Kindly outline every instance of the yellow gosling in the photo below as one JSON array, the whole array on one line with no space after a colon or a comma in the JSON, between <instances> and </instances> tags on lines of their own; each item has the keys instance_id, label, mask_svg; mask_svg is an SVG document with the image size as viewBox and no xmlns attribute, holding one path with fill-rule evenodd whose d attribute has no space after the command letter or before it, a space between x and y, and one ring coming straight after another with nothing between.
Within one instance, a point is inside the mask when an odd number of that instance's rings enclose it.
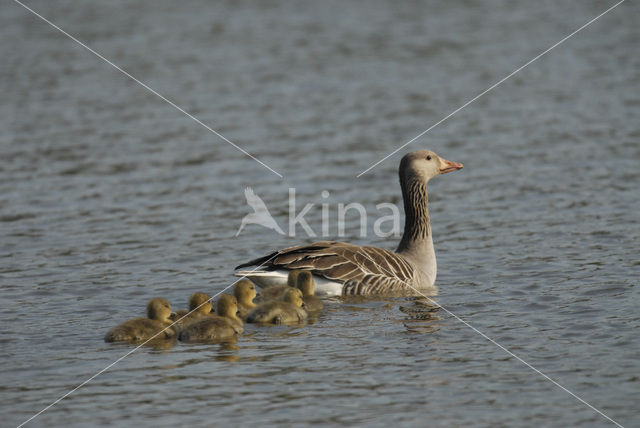
<instances>
[{"instance_id":1,"label":"yellow gosling","mask_svg":"<svg viewBox=\"0 0 640 428\"><path fill-rule=\"evenodd\" d=\"M203 292L198 292L191 295L189 301L189 309L176 311L175 315L172 315L171 319L174 320L179 327L183 327L192 322L204 316L210 316L213 308L210 296Z\"/></svg>"},{"instance_id":2,"label":"yellow gosling","mask_svg":"<svg viewBox=\"0 0 640 428\"><path fill-rule=\"evenodd\" d=\"M215 341L233 338L238 334L243 333L242 321L237 317L238 305L237 300L233 295L222 294L216 303L216 314L211 316L204 317L189 324L180 333L178 339L186 342L205 341Z\"/></svg>"},{"instance_id":3,"label":"yellow gosling","mask_svg":"<svg viewBox=\"0 0 640 428\"><path fill-rule=\"evenodd\" d=\"M296 288L297 281L298 275L303 271L299 270L290 270L288 274L287 283L288 287Z\"/></svg>"},{"instance_id":4,"label":"yellow gosling","mask_svg":"<svg viewBox=\"0 0 640 428\"><path fill-rule=\"evenodd\" d=\"M306 320L308 316L307 312L303 308L302 292L298 289L290 288L283 293L282 300L266 302L261 304L249 312L247 316L247 322L252 323L293 324L302 322Z\"/></svg>"},{"instance_id":5,"label":"yellow gosling","mask_svg":"<svg viewBox=\"0 0 640 428\"><path fill-rule=\"evenodd\" d=\"M238 315L242 320L246 319L248 312L256 306L254 299L256 298L257 294L255 285L250 281L246 279L242 279L235 284L234 289L234 295L238 302Z\"/></svg>"},{"instance_id":6,"label":"yellow gosling","mask_svg":"<svg viewBox=\"0 0 640 428\"><path fill-rule=\"evenodd\" d=\"M291 288L296 288L296 283L300 270L291 270L288 274L287 281L287 285L276 285L265 288L261 290L258 302L264 302L276 300L281 300L284 292Z\"/></svg>"},{"instance_id":7,"label":"yellow gosling","mask_svg":"<svg viewBox=\"0 0 640 428\"><path fill-rule=\"evenodd\" d=\"M105 342L116 342L120 341L133 342L145 341L150 339L159 332L156 339L166 339L173 338L177 332L173 328L169 328L162 332L164 329L172 324L170 317L172 315L170 303L165 298L154 298L149 301L147 305L147 318L137 318L129 320L107 332L104 338Z\"/></svg>"},{"instance_id":8,"label":"yellow gosling","mask_svg":"<svg viewBox=\"0 0 640 428\"><path fill-rule=\"evenodd\" d=\"M301 290L303 296L303 300L305 304L305 309L312 312L315 311L319 311L323 309L323 302L319 298L315 296L315 283L313 279L312 273L309 271L301 271L297 277L296 287Z\"/></svg>"}]
</instances>

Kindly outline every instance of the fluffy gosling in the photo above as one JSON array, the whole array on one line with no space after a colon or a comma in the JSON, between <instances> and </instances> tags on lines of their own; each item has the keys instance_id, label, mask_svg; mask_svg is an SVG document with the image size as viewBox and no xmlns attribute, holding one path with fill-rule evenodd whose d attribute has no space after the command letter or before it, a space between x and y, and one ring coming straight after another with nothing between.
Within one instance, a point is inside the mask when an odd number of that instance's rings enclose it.
<instances>
[{"instance_id":1,"label":"fluffy gosling","mask_svg":"<svg viewBox=\"0 0 640 428\"><path fill-rule=\"evenodd\" d=\"M262 289L260 293L260 297L258 298L258 302L264 302L276 300L281 300L284 292L290 288L296 288L296 283L300 270L291 270L288 274L287 281L287 285L275 285Z\"/></svg>"},{"instance_id":2,"label":"fluffy gosling","mask_svg":"<svg viewBox=\"0 0 640 428\"><path fill-rule=\"evenodd\" d=\"M281 300L277 301L264 302L249 312L247 316L247 322L252 323L261 323L284 324L300 323L306 320L308 316L307 312L303 308L302 292L298 289L290 288L284 292Z\"/></svg>"},{"instance_id":3,"label":"fluffy gosling","mask_svg":"<svg viewBox=\"0 0 640 428\"><path fill-rule=\"evenodd\" d=\"M172 315L172 320L177 321L176 323L179 327L183 327L196 320L205 316L210 316L213 309L213 304L209 295L203 292L198 292L190 295L188 310L180 310L175 312L175 315Z\"/></svg>"},{"instance_id":4,"label":"fluffy gosling","mask_svg":"<svg viewBox=\"0 0 640 428\"><path fill-rule=\"evenodd\" d=\"M238 315L242 320L246 319L247 313L257 305L252 301L256 298L257 294L255 285L251 281L246 279L242 279L235 284L234 289L234 295L238 302Z\"/></svg>"},{"instance_id":5,"label":"fluffy gosling","mask_svg":"<svg viewBox=\"0 0 640 428\"><path fill-rule=\"evenodd\" d=\"M237 300L233 295L222 294L216 303L216 314L199 319L188 325L180 332L178 339L181 341L191 342L196 341L213 341L229 339L243 332L242 321L237 317L238 305Z\"/></svg>"},{"instance_id":6,"label":"fluffy gosling","mask_svg":"<svg viewBox=\"0 0 640 428\"><path fill-rule=\"evenodd\" d=\"M136 342L149 340L157 334L157 339L167 339L172 338L177 334L174 328L166 328L172 324L170 317L172 315L170 302L163 298L154 298L149 301L147 305L147 318L137 318L129 320L113 328L107 332L104 338L105 342L116 342L121 341Z\"/></svg>"},{"instance_id":7,"label":"fluffy gosling","mask_svg":"<svg viewBox=\"0 0 640 428\"><path fill-rule=\"evenodd\" d=\"M302 271L297 275L296 287L301 290L306 310L311 312L315 311L319 311L323 309L323 302L319 298L315 296L315 283L313 279L312 273L309 271Z\"/></svg>"}]
</instances>

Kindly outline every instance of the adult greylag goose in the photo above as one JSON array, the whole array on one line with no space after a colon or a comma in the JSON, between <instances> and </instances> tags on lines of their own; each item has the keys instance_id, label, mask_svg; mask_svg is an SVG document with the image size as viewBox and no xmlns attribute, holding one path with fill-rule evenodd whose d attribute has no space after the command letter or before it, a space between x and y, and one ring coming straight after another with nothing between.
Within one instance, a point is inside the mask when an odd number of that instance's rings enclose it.
<instances>
[{"instance_id":1,"label":"adult greylag goose","mask_svg":"<svg viewBox=\"0 0 640 428\"><path fill-rule=\"evenodd\" d=\"M173 327L168 328L172 323L170 317L172 314L170 303L164 298L154 298L149 301L147 305L147 318L137 318L129 320L113 328L107 332L104 338L104 342L113 342L124 341L131 342L144 341L152 338L157 334L157 339L166 339L173 338L176 333Z\"/></svg>"},{"instance_id":2,"label":"adult greylag goose","mask_svg":"<svg viewBox=\"0 0 640 428\"><path fill-rule=\"evenodd\" d=\"M246 320L249 323L293 324L303 322L308 318L308 314L303 308L304 305L302 297L302 292L298 289L290 288L283 293L282 300L265 302L259 305L248 313Z\"/></svg>"},{"instance_id":3,"label":"adult greylag goose","mask_svg":"<svg viewBox=\"0 0 640 428\"><path fill-rule=\"evenodd\" d=\"M260 270L236 272L236 276L245 276L261 287L276 284L285 284L287 277L287 271L297 269L310 270L314 276L317 295L345 295L414 294L437 295L437 289L434 284L436 278L437 268L428 209L427 184L432 177L463 168L463 164L445 160L432 151L422 150L409 153L402 158L399 169L399 175L405 210L405 224L403 236L395 252L379 248L332 241L320 241L308 245L289 247L239 265L236 269L252 266L260 266Z\"/></svg>"}]
</instances>

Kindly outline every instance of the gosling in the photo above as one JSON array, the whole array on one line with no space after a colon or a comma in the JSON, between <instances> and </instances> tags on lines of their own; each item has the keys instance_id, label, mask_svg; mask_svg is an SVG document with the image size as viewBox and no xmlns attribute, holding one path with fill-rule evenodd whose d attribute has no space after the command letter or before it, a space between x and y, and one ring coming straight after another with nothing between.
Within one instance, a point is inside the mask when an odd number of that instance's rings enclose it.
<instances>
[{"instance_id":1,"label":"gosling","mask_svg":"<svg viewBox=\"0 0 640 428\"><path fill-rule=\"evenodd\" d=\"M296 283L300 270L292 270L288 272L287 285L273 285L269 287L262 289L260 295L259 302L264 302L276 300L280 300L282 297L284 292L291 288L296 288Z\"/></svg>"},{"instance_id":2,"label":"gosling","mask_svg":"<svg viewBox=\"0 0 640 428\"><path fill-rule=\"evenodd\" d=\"M300 323L306 320L308 316L307 312L303 308L302 292L298 289L290 288L283 293L282 300L266 302L261 304L249 312L247 316L247 322L252 323L261 323L284 324Z\"/></svg>"},{"instance_id":3,"label":"gosling","mask_svg":"<svg viewBox=\"0 0 640 428\"><path fill-rule=\"evenodd\" d=\"M235 284L234 289L234 295L238 302L238 315L241 319L245 320L248 312L256 306L253 300L256 298L257 294L255 286L251 281L246 279L242 279Z\"/></svg>"},{"instance_id":4,"label":"gosling","mask_svg":"<svg viewBox=\"0 0 640 428\"><path fill-rule=\"evenodd\" d=\"M180 328L184 327L188 324L197 320L203 317L210 316L213 309L213 304L209 295L203 292L199 292L192 294L189 300L189 309L176 311L172 318Z\"/></svg>"},{"instance_id":5,"label":"gosling","mask_svg":"<svg viewBox=\"0 0 640 428\"><path fill-rule=\"evenodd\" d=\"M180 333L178 339L182 341L190 342L199 341L214 341L228 339L232 338L243 332L242 322L237 316L238 306L237 299L232 295L222 294L216 303L216 315L209 316L195 321L186 326Z\"/></svg>"},{"instance_id":6,"label":"gosling","mask_svg":"<svg viewBox=\"0 0 640 428\"><path fill-rule=\"evenodd\" d=\"M121 341L132 342L136 342L149 340L155 336L159 339L168 339L172 338L176 335L176 331L172 328L166 328L173 324L169 317L172 315L170 303L164 298L154 298L149 301L147 305L147 318L137 318L129 320L118 326L113 328L107 332L104 338L105 342L117 342Z\"/></svg>"},{"instance_id":7,"label":"gosling","mask_svg":"<svg viewBox=\"0 0 640 428\"><path fill-rule=\"evenodd\" d=\"M296 287L301 290L303 296L304 306L306 310L311 312L315 311L319 311L323 309L323 302L319 298L315 296L315 284L311 271L301 271L297 276Z\"/></svg>"}]
</instances>

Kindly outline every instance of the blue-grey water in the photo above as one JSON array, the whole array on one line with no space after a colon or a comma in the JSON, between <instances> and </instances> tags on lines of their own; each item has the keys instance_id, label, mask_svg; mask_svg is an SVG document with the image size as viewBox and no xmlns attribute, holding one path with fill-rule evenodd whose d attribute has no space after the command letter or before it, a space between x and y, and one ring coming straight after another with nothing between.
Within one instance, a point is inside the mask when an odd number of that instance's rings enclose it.
<instances>
[{"instance_id":1,"label":"blue-grey water","mask_svg":"<svg viewBox=\"0 0 640 428\"><path fill-rule=\"evenodd\" d=\"M26 1L27 5L281 173L279 178L14 2L0 4L0 333L0 400L4 426L18 425L134 348L103 343L104 332L125 319L143 315L147 299L161 295L182 309L192 291L220 292L232 282L233 266L274 249L320 239L336 239L394 249L398 238L372 234L377 203L401 203L396 171L401 154L426 147L466 167L430 182L430 208L439 268L437 302L623 426L640 426L639 274L640 232L640 54L640 6L629 0L360 178L356 175L615 3L606 1L306 2ZM609 420L515 359L446 312L415 299L331 300L315 323L298 327L248 327L236 343L142 347L30 422L29 426L272 426L276 425L459 426L615 426ZM307 203L315 203L304 218L319 236L310 238L300 226L294 238L251 224L235 237L242 217L251 211L243 196L247 185L263 198L278 223L287 230L289 187L296 189L297 212ZM360 202L369 212L368 233L363 237L353 214L341 238L336 223L338 203ZM322 203L330 208L329 236L322 237Z\"/></svg>"}]
</instances>

